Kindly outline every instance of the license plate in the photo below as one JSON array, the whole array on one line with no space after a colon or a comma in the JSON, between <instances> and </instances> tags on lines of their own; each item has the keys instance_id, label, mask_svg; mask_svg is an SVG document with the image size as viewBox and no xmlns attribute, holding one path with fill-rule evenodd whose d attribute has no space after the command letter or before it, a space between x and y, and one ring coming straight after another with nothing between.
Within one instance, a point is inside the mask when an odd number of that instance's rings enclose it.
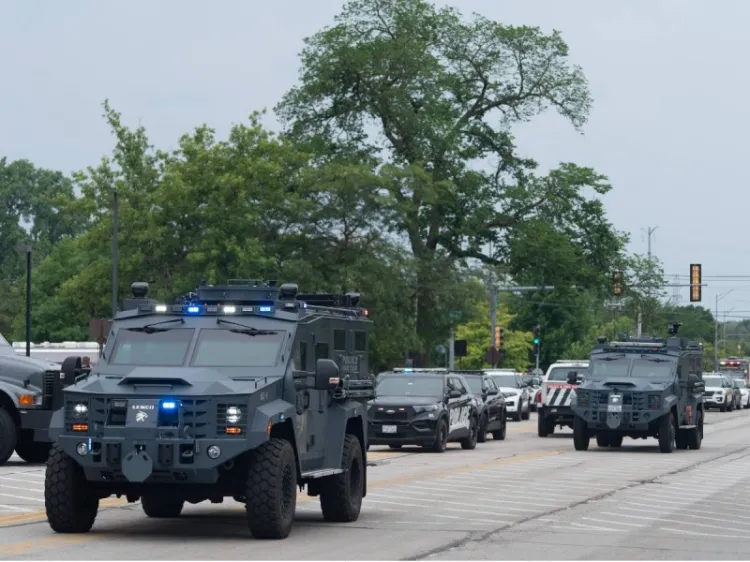
<instances>
[{"instance_id":1,"label":"license plate","mask_svg":"<svg viewBox=\"0 0 750 562\"><path fill-rule=\"evenodd\" d=\"M618 405L620 404L614 405L610 404L609 406L608 404L608 412L622 412L622 405Z\"/></svg>"},{"instance_id":2,"label":"license plate","mask_svg":"<svg viewBox=\"0 0 750 562\"><path fill-rule=\"evenodd\" d=\"M397 433L397 426L388 425L384 425L383 427L382 425L382 432L385 433Z\"/></svg>"},{"instance_id":3,"label":"license plate","mask_svg":"<svg viewBox=\"0 0 750 562\"><path fill-rule=\"evenodd\" d=\"M550 410L551 413L556 413L558 411L557 408L553 408L551 409Z\"/></svg>"}]
</instances>

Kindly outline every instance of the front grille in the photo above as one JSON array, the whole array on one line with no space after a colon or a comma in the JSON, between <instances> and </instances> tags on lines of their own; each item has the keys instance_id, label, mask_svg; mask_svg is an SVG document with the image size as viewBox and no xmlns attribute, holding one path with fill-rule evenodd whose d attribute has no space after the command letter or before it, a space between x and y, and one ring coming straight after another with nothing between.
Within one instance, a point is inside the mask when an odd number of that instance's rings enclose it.
<instances>
[{"instance_id":1,"label":"front grille","mask_svg":"<svg viewBox=\"0 0 750 562\"><path fill-rule=\"evenodd\" d=\"M45 371L43 378L43 404L46 406L50 406L53 400L55 390L56 382L60 380L60 371Z\"/></svg>"}]
</instances>

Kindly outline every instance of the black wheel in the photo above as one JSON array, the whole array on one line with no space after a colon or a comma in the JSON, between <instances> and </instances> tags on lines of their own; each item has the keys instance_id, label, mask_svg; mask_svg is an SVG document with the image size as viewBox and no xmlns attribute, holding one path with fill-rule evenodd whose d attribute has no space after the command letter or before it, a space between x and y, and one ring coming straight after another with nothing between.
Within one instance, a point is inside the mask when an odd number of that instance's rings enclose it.
<instances>
[{"instance_id":1,"label":"black wheel","mask_svg":"<svg viewBox=\"0 0 750 562\"><path fill-rule=\"evenodd\" d=\"M357 520L361 511L364 489L364 473L365 467L359 439L355 435L347 434L345 439L342 457L342 465L343 473L327 477L320 494L320 503L324 519L333 522L353 522Z\"/></svg>"},{"instance_id":2,"label":"black wheel","mask_svg":"<svg viewBox=\"0 0 750 562\"><path fill-rule=\"evenodd\" d=\"M167 493L151 493L142 495L141 499L142 509L147 516L153 518L175 518L179 516L184 506L184 500L174 497Z\"/></svg>"},{"instance_id":3,"label":"black wheel","mask_svg":"<svg viewBox=\"0 0 750 562\"><path fill-rule=\"evenodd\" d=\"M432 447L432 451L441 453L445 451L447 447L448 435L448 427L444 419L440 419L436 427L436 438Z\"/></svg>"},{"instance_id":4,"label":"black wheel","mask_svg":"<svg viewBox=\"0 0 750 562\"><path fill-rule=\"evenodd\" d=\"M485 443L487 439L487 435L488 419L486 415L483 415L480 421L478 433L477 438L478 443Z\"/></svg>"},{"instance_id":5,"label":"black wheel","mask_svg":"<svg viewBox=\"0 0 750 562\"><path fill-rule=\"evenodd\" d=\"M610 436L605 433L601 433L596 435L596 438L597 446L601 448L608 448L610 445Z\"/></svg>"},{"instance_id":6,"label":"black wheel","mask_svg":"<svg viewBox=\"0 0 750 562\"><path fill-rule=\"evenodd\" d=\"M590 442L587 425L581 418L575 417L573 425L573 438L575 451L584 451L588 450Z\"/></svg>"},{"instance_id":7,"label":"black wheel","mask_svg":"<svg viewBox=\"0 0 750 562\"><path fill-rule=\"evenodd\" d=\"M615 448L620 448L622 445L623 439L623 435L619 435L615 434L617 435L610 435L609 439L609 443L610 447Z\"/></svg>"},{"instance_id":8,"label":"black wheel","mask_svg":"<svg viewBox=\"0 0 750 562\"><path fill-rule=\"evenodd\" d=\"M16 444L15 450L19 457L28 463L38 464L46 462L49 456L52 443L46 442L37 442L33 441L33 431L22 431L21 438Z\"/></svg>"},{"instance_id":9,"label":"black wheel","mask_svg":"<svg viewBox=\"0 0 750 562\"><path fill-rule=\"evenodd\" d=\"M291 444L283 439L273 438L258 447L250 453L246 497L246 514L249 530L254 537L268 539L282 539L287 537L291 530L296 506L297 490L297 470L294 452Z\"/></svg>"},{"instance_id":10,"label":"black wheel","mask_svg":"<svg viewBox=\"0 0 750 562\"><path fill-rule=\"evenodd\" d=\"M676 449L680 450L684 450L688 449L689 441L689 435L690 430L681 429L677 429L675 436L675 445Z\"/></svg>"},{"instance_id":11,"label":"black wheel","mask_svg":"<svg viewBox=\"0 0 750 562\"><path fill-rule=\"evenodd\" d=\"M478 431L479 427L478 420L473 416L470 420L469 436L461 440L460 442L462 449L468 450L472 450L476 448L478 436Z\"/></svg>"},{"instance_id":12,"label":"black wheel","mask_svg":"<svg viewBox=\"0 0 750 562\"><path fill-rule=\"evenodd\" d=\"M18 438L18 429L13 418L7 410L0 408L0 466L4 465L11 457L17 444Z\"/></svg>"},{"instance_id":13,"label":"black wheel","mask_svg":"<svg viewBox=\"0 0 750 562\"><path fill-rule=\"evenodd\" d=\"M521 410L520 409L520 404L518 409L515 413L511 414L511 418L513 421L520 422L522 418Z\"/></svg>"},{"instance_id":14,"label":"black wheel","mask_svg":"<svg viewBox=\"0 0 750 562\"><path fill-rule=\"evenodd\" d=\"M526 410L522 410L521 417L521 419L525 420L529 420L530 418L530 403L531 402L527 403L527 407Z\"/></svg>"},{"instance_id":15,"label":"black wheel","mask_svg":"<svg viewBox=\"0 0 750 562\"><path fill-rule=\"evenodd\" d=\"M698 450L701 448L703 436L703 412L699 410L697 413L696 427L688 430L688 445L690 449L694 450Z\"/></svg>"},{"instance_id":16,"label":"black wheel","mask_svg":"<svg viewBox=\"0 0 750 562\"><path fill-rule=\"evenodd\" d=\"M402 445L400 444L393 444L389 445L389 448L394 449L401 449L402 447Z\"/></svg>"},{"instance_id":17,"label":"black wheel","mask_svg":"<svg viewBox=\"0 0 750 562\"><path fill-rule=\"evenodd\" d=\"M658 439L659 441L659 448L662 453L672 453L676 446L676 426L675 419L671 411L669 414L664 416L660 422Z\"/></svg>"},{"instance_id":18,"label":"black wheel","mask_svg":"<svg viewBox=\"0 0 750 562\"><path fill-rule=\"evenodd\" d=\"M548 436L550 432L549 431L549 424L547 423L547 419L538 414L537 418L538 424L538 436L543 438Z\"/></svg>"},{"instance_id":19,"label":"black wheel","mask_svg":"<svg viewBox=\"0 0 750 562\"><path fill-rule=\"evenodd\" d=\"M493 431L492 435L494 440L505 440L507 432L507 418L503 413L501 429Z\"/></svg>"},{"instance_id":20,"label":"black wheel","mask_svg":"<svg viewBox=\"0 0 750 562\"><path fill-rule=\"evenodd\" d=\"M54 444L51 448L45 475L45 505L48 522L53 531L60 533L85 533L91 530L97 515L99 504L99 498L91 492L85 478L83 470L71 457L64 453L62 449L58 444Z\"/></svg>"},{"instance_id":21,"label":"black wheel","mask_svg":"<svg viewBox=\"0 0 750 562\"><path fill-rule=\"evenodd\" d=\"M728 405L724 404L719 407L720 412L726 412L727 410L727 406Z\"/></svg>"}]
</instances>

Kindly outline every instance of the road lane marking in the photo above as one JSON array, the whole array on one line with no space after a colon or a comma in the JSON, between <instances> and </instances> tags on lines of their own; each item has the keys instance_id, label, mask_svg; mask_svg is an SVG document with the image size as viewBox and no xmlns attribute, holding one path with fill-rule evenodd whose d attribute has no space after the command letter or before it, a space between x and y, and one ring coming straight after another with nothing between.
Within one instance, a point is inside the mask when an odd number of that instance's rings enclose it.
<instances>
[{"instance_id":1,"label":"road lane marking","mask_svg":"<svg viewBox=\"0 0 750 562\"><path fill-rule=\"evenodd\" d=\"M373 490L408 484L412 482L462 473L468 473L478 470L532 461L536 459L555 456L568 450L561 448L552 450L513 455L477 464L443 469L430 472L424 472L368 483L368 490ZM0 553L12 555L20 555L30 550L45 549L50 542L52 547L60 543L78 543L104 539L109 537L102 535L91 535L87 534L73 538L68 535L60 535L35 541L25 541L0 546ZM0 516L0 528L33 523L38 523L46 520L46 511L41 510L32 512L4 516ZM125 498L107 498L100 501L100 508L119 508L134 504L129 504ZM316 501L318 497L310 497L305 494L297 499L298 504ZM244 512L244 506L230 510L236 512ZM464 518L455 516L460 519Z\"/></svg>"}]
</instances>

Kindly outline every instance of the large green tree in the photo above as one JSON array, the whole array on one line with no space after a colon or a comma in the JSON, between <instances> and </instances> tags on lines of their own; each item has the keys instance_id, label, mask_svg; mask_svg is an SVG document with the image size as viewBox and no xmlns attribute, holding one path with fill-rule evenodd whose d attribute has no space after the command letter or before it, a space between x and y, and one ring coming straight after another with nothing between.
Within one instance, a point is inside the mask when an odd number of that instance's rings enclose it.
<instances>
[{"instance_id":1,"label":"large green tree","mask_svg":"<svg viewBox=\"0 0 750 562\"><path fill-rule=\"evenodd\" d=\"M552 107L579 129L585 122L592 102L582 70L568 62L568 47L557 31L547 35L537 28L507 26L476 15L469 21L453 8L438 8L422 0L349 0L334 23L305 41L299 85L288 92L276 109L291 137L306 144L323 159L345 156L376 157L383 163L376 168L380 181L369 186L383 207L382 229L396 234L416 261L416 328L425 346L443 336L435 328L446 323L440 318L449 312L436 304L437 285L446 286L442 275L468 259L504 265L518 275L566 283L598 281L623 244L606 219L601 202L589 196L608 192L607 179L590 169L566 163L546 176L534 175L535 161L518 156L510 130L513 125L530 119ZM540 235L548 244L536 242Z\"/></svg>"}]
</instances>

